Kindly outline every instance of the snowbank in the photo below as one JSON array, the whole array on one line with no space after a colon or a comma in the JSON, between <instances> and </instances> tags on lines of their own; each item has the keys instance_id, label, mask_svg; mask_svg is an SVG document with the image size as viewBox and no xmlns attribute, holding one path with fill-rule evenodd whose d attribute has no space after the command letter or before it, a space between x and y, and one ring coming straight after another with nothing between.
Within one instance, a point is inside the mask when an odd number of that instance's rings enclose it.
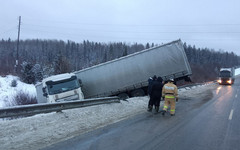
<instances>
[{"instance_id":1,"label":"snowbank","mask_svg":"<svg viewBox=\"0 0 240 150\"><path fill-rule=\"evenodd\" d=\"M240 75L240 68L236 68L238 69L235 69L235 75Z\"/></svg>"},{"instance_id":2,"label":"snowbank","mask_svg":"<svg viewBox=\"0 0 240 150\"><path fill-rule=\"evenodd\" d=\"M50 145L73 137L90 131L119 121L128 118L137 114L146 113L147 106L149 97L145 97L131 98L126 101L121 101L121 103L116 103L100 105L94 106L63 111L63 113L55 113L41 114L30 117L20 119L10 120L0 120L0 129L1 133L0 140L0 149L23 149L34 150L43 148ZM207 91L207 90L215 88L215 84L209 85L199 86L189 89L183 89L179 90L180 100L186 98L191 99L190 96L194 97L194 94L198 94Z\"/></svg>"},{"instance_id":3,"label":"snowbank","mask_svg":"<svg viewBox=\"0 0 240 150\"><path fill-rule=\"evenodd\" d=\"M0 108L3 107L9 106L10 105L14 105L14 99L13 99L17 93L22 92L29 95L29 96L36 97L36 90L34 85L30 84L26 84L20 81L18 77L10 75L9 75L5 77L1 77L0 75ZM17 81L17 85L16 87L12 87L11 84L13 80L15 80Z\"/></svg>"}]
</instances>

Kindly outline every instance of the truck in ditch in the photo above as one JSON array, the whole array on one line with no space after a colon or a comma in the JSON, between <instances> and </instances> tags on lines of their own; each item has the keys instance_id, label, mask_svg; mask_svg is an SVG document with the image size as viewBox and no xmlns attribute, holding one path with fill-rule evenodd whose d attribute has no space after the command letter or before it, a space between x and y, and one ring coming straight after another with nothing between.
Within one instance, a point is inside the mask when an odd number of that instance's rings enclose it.
<instances>
[{"instance_id":1,"label":"truck in ditch","mask_svg":"<svg viewBox=\"0 0 240 150\"><path fill-rule=\"evenodd\" d=\"M38 103L50 103L66 101L77 100L83 100L84 98L83 93L82 93L79 81L74 73L65 73L65 74L61 74L52 76L44 79L43 80L42 82L35 85L37 94L37 99Z\"/></svg>"},{"instance_id":2,"label":"truck in ditch","mask_svg":"<svg viewBox=\"0 0 240 150\"><path fill-rule=\"evenodd\" d=\"M235 70L232 66L232 68L220 68L218 80L217 80L219 84L224 85L230 85L234 84L235 78Z\"/></svg>"},{"instance_id":3,"label":"truck in ditch","mask_svg":"<svg viewBox=\"0 0 240 150\"><path fill-rule=\"evenodd\" d=\"M192 73L191 69L182 44L181 40L177 40L172 42L144 50L110 61L71 73L71 77L67 79L63 78L58 79L58 75L48 79L46 79L41 83L42 87L37 87L39 88L38 92L44 92L38 94L40 99L43 94L47 102L54 102L61 98L69 100L74 94L78 94L80 99L84 97L80 94L82 92L85 98L103 97L114 96L118 96L123 99L130 97L143 96L147 94L148 78L154 76L154 75L162 77L165 81L172 77L176 81L185 79L189 81L189 77ZM51 92L51 85L55 85L57 89L65 88L66 85L67 87L67 95L65 90L56 90L55 92ZM67 86L70 84L65 84L65 82L69 82L69 79L74 80L74 84L76 84L72 89ZM79 81L77 85L77 79ZM51 98L51 100L47 100Z\"/></svg>"}]
</instances>

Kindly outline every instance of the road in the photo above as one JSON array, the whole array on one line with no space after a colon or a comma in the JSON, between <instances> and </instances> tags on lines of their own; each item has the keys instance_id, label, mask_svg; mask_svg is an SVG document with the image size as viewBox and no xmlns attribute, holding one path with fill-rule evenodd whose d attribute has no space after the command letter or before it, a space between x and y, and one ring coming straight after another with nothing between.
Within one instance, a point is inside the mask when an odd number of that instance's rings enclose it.
<instances>
[{"instance_id":1,"label":"road","mask_svg":"<svg viewBox=\"0 0 240 150\"><path fill-rule=\"evenodd\" d=\"M164 150L240 150L240 120L239 116L240 112L240 79L236 79L235 84L231 86L218 85L217 89L213 91L209 91L191 100L184 99L180 99L176 111L176 116L167 115L163 116L160 114L155 115L147 112L136 116L130 119L119 122L94 131L74 138L51 146L44 150L155 150L159 149Z\"/></svg>"}]
</instances>

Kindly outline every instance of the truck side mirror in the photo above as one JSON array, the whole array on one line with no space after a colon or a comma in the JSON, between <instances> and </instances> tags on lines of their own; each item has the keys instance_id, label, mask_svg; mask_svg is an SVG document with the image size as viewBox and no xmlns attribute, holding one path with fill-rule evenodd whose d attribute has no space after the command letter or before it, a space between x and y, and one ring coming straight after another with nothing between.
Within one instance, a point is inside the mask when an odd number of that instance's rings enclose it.
<instances>
[{"instance_id":1,"label":"truck side mirror","mask_svg":"<svg viewBox=\"0 0 240 150\"><path fill-rule=\"evenodd\" d=\"M47 93L44 93L43 95L44 97L48 97Z\"/></svg>"},{"instance_id":2,"label":"truck side mirror","mask_svg":"<svg viewBox=\"0 0 240 150\"><path fill-rule=\"evenodd\" d=\"M82 83L81 79L78 79L78 80L80 87L82 87Z\"/></svg>"},{"instance_id":3,"label":"truck side mirror","mask_svg":"<svg viewBox=\"0 0 240 150\"><path fill-rule=\"evenodd\" d=\"M43 87L42 90L43 93L46 93L46 87Z\"/></svg>"},{"instance_id":4,"label":"truck side mirror","mask_svg":"<svg viewBox=\"0 0 240 150\"><path fill-rule=\"evenodd\" d=\"M45 87L43 88L42 89L44 98L45 97L49 96L48 95L46 91L46 87Z\"/></svg>"}]
</instances>

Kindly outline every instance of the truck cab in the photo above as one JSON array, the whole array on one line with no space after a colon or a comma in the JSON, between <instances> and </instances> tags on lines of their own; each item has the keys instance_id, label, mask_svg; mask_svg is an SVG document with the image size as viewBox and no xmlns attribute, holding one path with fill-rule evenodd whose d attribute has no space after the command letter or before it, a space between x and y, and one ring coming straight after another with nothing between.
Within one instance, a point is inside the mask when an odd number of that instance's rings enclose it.
<instances>
[{"instance_id":1,"label":"truck cab","mask_svg":"<svg viewBox=\"0 0 240 150\"><path fill-rule=\"evenodd\" d=\"M80 85L80 83L75 74L71 73L64 73L66 74L61 74L52 76L44 79L42 82L42 92L40 93L38 89L37 90L37 94L41 94L38 98L42 95L42 96L46 98L46 102L49 103L59 102L64 101L79 100L83 100L84 98Z\"/></svg>"},{"instance_id":2,"label":"truck cab","mask_svg":"<svg viewBox=\"0 0 240 150\"><path fill-rule=\"evenodd\" d=\"M219 77L218 82L220 84L228 84L230 85L234 83L234 78L235 80L234 75L234 68L221 68L219 73Z\"/></svg>"}]
</instances>

